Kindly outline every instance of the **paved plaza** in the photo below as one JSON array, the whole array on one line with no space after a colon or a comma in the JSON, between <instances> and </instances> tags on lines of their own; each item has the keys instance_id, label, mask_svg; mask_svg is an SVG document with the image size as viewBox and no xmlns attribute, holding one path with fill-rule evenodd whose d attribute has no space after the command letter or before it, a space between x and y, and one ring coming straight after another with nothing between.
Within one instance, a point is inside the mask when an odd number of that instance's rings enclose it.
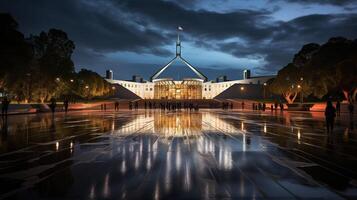
<instances>
[{"instance_id":1,"label":"paved plaza","mask_svg":"<svg viewBox=\"0 0 357 200\"><path fill-rule=\"evenodd\" d=\"M114 112L84 111L68 113L21 115L9 116L6 122L2 120L1 127L0 154L0 197L7 199L357 199L357 132L347 115L343 115L337 119L334 135L327 135L325 131L323 113L315 112L266 112L209 110L168 112L139 110Z\"/></svg>"}]
</instances>

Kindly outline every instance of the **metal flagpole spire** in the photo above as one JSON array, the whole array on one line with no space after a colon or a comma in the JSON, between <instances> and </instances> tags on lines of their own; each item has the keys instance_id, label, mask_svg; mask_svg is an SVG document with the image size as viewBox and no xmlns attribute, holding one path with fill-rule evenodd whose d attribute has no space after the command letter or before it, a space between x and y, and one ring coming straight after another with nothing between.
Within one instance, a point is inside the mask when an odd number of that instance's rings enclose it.
<instances>
[{"instance_id":1,"label":"metal flagpole spire","mask_svg":"<svg viewBox=\"0 0 357 200\"><path fill-rule=\"evenodd\" d=\"M181 57L181 49L180 36L179 38L180 31L183 31L183 27L179 26L177 28L177 36L176 51L176 55L172 60L159 70L153 75L151 77L151 81L152 81L158 78L163 71L164 71L177 59L181 60L184 64L190 68L201 80L206 81L208 80L207 77L200 72L194 67Z\"/></svg>"},{"instance_id":2,"label":"metal flagpole spire","mask_svg":"<svg viewBox=\"0 0 357 200\"><path fill-rule=\"evenodd\" d=\"M180 43L179 35L180 31L183 31L183 28L180 26L178 26L178 31L177 35L178 35L177 39L177 43Z\"/></svg>"},{"instance_id":3,"label":"metal flagpole spire","mask_svg":"<svg viewBox=\"0 0 357 200\"><path fill-rule=\"evenodd\" d=\"M183 31L183 28L180 26L178 26L177 30L178 28L177 36L176 51L176 56L180 57L181 55L181 48L180 39L179 37L180 31Z\"/></svg>"}]
</instances>

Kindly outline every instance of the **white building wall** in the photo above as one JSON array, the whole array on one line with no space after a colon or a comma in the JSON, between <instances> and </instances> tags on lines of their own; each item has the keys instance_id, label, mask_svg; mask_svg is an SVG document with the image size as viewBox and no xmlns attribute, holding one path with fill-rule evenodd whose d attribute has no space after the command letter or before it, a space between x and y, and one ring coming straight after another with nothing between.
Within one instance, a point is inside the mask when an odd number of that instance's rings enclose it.
<instances>
[{"instance_id":1,"label":"white building wall","mask_svg":"<svg viewBox=\"0 0 357 200\"><path fill-rule=\"evenodd\" d=\"M203 98L207 99L211 99L215 97L230 87L235 84L262 84L266 83L269 79L276 77L274 76L263 76L265 77L250 78L252 79L237 80L222 82L218 82L218 83L210 81L208 82L203 83L202 92Z\"/></svg>"},{"instance_id":2,"label":"white building wall","mask_svg":"<svg viewBox=\"0 0 357 200\"><path fill-rule=\"evenodd\" d=\"M241 80L236 80L216 83L211 81L202 83L202 97L205 99L211 99L215 97L230 87L235 84L263 84L269 80L270 79L276 77L274 76L263 76L265 77L260 77ZM128 81L120 80L113 80L105 79L109 82L113 84L118 84L120 85L144 99L153 99L154 97L154 83L152 82L146 82L144 83ZM177 82L181 84L181 81Z\"/></svg>"},{"instance_id":3,"label":"white building wall","mask_svg":"<svg viewBox=\"0 0 357 200\"><path fill-rule=\"evenodd\" d=\"M109 82L113 84L118 84L122 86L132 92L139 96L140 98L145 99L153 99L154 97L154 83L150 82L146 82L144 83L128 81L120 80L106 80Z\"/></svg>"}]
</instances>

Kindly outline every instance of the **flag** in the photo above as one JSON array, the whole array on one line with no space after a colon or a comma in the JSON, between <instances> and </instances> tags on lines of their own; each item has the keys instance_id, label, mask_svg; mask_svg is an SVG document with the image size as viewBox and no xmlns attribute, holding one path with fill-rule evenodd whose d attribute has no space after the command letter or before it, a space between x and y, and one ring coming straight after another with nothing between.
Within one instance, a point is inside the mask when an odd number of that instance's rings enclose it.
<instances>
[{"instance_id":1,"label":"flag","mask_svg":"<svg viewBox=\"0 0 357 200\"><path fill-rule=\"evenodd\" d=\"M183 28L180 26L178 26L178 30L181 31L183 31Z\"/></svg>"}]
</instances>

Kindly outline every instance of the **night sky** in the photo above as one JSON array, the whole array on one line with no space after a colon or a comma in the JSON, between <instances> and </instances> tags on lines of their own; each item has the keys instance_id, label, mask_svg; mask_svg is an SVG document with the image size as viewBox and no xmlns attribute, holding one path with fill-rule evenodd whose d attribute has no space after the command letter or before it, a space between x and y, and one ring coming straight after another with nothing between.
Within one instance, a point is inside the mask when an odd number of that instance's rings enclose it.
<instances>
[{"instance_id":1,"label":"night sky","mask_svg":"<svg viewBox=\"0 0 357 200\"><path fill-rule=\"evenodd\" d=\"M19 28L27 37L31 34L38 34L51 28L56 28L67 32L70 39L75 42L76 47L73 57L76 69L87 68L102 74L109 68L114 70L115 78L129 79L132 74L139 74L147 78L174 56L177 26L182 26L184 30L182 34L183 57L197 67L210 78L225 74L231 79L241 78L241 70L247 68L252 70L254 75L274 74L282 67L286 65L303 45L310 42L325 43L330 37L342 36L352 39L357 38L357 1L353 0L165 0L106 0L1 0L0 5L0 12L10 12L19 23Z\"/></svg>"}]
</instances>

